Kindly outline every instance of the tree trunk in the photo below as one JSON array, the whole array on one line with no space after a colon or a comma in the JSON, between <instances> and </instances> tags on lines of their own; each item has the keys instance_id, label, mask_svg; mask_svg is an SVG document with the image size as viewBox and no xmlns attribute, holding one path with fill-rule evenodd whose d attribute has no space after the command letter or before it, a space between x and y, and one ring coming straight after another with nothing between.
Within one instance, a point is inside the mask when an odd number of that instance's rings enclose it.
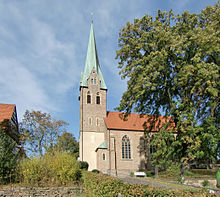
<instances>
[{"instance_id":1,"label":"tree trunk","mask_svg":"<svg viewBox=\"0 0 220 197\"><path fill-rule=\"evenodd\" d=\"M182 182L184 181L185 177L184 178L185 174L185 165L183 164L180 165L181 178Z\"/></svg>"},{"instance_id":2,"label":"tree trunk","mask_svg":"<svg viewBox=\"0 0 220 197\"><path fill-rule=\"evenodd\" d=\"M159 166L155 165L155 178L158 178L158 167Z\"/></svg>"}]
</instances>

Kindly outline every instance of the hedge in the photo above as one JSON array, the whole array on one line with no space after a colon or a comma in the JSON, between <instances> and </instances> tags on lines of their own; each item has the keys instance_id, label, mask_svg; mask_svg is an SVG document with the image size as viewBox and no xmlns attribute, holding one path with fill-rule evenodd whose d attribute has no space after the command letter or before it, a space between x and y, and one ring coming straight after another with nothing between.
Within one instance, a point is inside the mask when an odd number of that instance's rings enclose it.
<instances>
[{"instance_id":1,"label":"hedge","mask_svg":"<svg viewBox=\"0 0 220 197\"><path fill-rule=\"evenodd\" d=\"M152 186L131 184L123 182L124 181L102 174L98 174L91 172L86 171L82 173L82 177L84 188L87 195L93 197L108 197L127 196L125 197L133 196L131 197L136 196L136 197L141 196L183 196L210 196L204 191L202 194L200 189L200 191L180 190L176 190L157 188Z\"/></svg>"}]
</instances>

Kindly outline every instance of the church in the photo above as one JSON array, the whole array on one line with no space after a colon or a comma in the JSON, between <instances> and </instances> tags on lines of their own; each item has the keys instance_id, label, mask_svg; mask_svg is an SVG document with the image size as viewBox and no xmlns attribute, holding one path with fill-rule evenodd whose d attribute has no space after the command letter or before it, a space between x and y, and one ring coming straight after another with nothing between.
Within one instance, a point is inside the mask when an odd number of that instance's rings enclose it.
<instances>
[{"instance_id":1,"label":"church","mask_svg":"<svg viewBox=\"0 0 220 197\"><path fill-rule=\"evenodd\" d=\"M113 175L124 174L128 174L135 171L145 171L149 164L149 155L152 151L151 148L146 145L146 141L144 137L144 132L150 129L151 135L164 125L169 119L162 116L142 115L135 113L128 114L128 117L124 118L121 112L107 111L107 86L104 80L104 77L101 71L96 46L93 24L91 24L90 34L84 71L81 73L80 84L80 124L79 147L79 152L80 160L88 162L89 166L89 171L96 169L104 173Z\"/></svg>"}]
</instances>

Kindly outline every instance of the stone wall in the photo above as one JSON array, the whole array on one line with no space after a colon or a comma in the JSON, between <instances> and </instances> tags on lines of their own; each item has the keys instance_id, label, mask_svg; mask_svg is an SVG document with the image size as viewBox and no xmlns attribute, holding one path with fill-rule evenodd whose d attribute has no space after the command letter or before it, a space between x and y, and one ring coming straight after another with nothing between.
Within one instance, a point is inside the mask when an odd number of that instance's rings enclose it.
<instances>
[{"instance_id":1,"label":"stone wall","mask_svg":"<svg viewBox=\"0 0 220 197\"><path fill-rule=\"evenodd\" d=\"M58 197L77 196L77 194L79 194L83 193L83 188L78 186L70 187L28 187L10 186L4 186L0 187L0 196L15 197L13 196L20 197L34 197L41 196Z\"/></svg>"},{"instance_id":2,"label":"stone wall","mask_svg":"<svg viewBox=\"0 0 220 197\"><path fill-rule=\"evenodd\" d=\"M112 163L111 170L117 170L119 174L121 172L120 171L129 175L131 171L135 171L144 170L145 163L141 164L146 161L145 155L143 150L141 150L140 140L143 136L145 132L131 131L130 131L110 130L110 138L114 138L114 145L110 144L110 150L112 146L115 146L114 147L114 150L110 151L115 153L110 155L111 163ZM122 156L122 139L125 135L129 138L131 146L131 159L123 159ZM115 164L114 168L113 164Z\"/></svg>"},{"instance_id":3,"label":"stone wall","mask_svg":"<svg viewBox=\"0 0 220 197\"><path fill-rule=\"evenodd\" d=\"M184 184L196 186L200 187L204 187L203 186L204 179L197 179L189 180L187 179L184 183ZM209 187L213 188L214 187L215 188L217 183L216 179L206 179L209 183L210 184L206 187L210 188Z\"/></svg>"}]
</instances>

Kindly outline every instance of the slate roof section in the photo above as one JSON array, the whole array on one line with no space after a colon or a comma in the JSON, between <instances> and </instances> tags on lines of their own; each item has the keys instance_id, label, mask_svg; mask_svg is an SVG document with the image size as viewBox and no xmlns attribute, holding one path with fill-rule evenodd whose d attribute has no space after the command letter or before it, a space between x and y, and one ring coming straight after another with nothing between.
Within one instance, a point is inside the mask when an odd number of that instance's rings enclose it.
<instances>
[{"instance_id":1,"label":"slate roof section","mask_svg":"<svg viewBox=\"0 0 220 197\"><path fill-rule=\"evenodd\" d=\"M5 119L10 120L11 120L13 113L15 109L15 105L11 104L0 104L0 122L3 122Z\"/></svg>"},{"instance_id":2,"label":"slate roof section","mask_svg":"<svg viewBox=\"0 0 220 197\"><path fill-rule=\"evenodd\" d=\"M97 50L96 45L95 36L93 27L93 23L92 22L91 27L89 41L87 52L85 67L84 72L81 73L80 83L80 87L88 87L88 79L93 69L95 70L98 76L101 83L100 82L101 87L99 88L104 89L108 90L107 89L107 87L105 83L103 75L101 71L99 62Z\"/></svg>"},{"instance_id":3,"label":"slate roof section","mask_svg":"<svg viewBox=\"0 0 220 197\"><path fill-rule=\"evenodd\" d=\"M123 130L140 131L144 131L146 127L146 130L154 132L159 131L159 127L160 128L166 123L170 121L171 121L171 123L167 129L168 130L172 130L170 129L174 128L174 122L172 121L172 117L159 116L151 115L144 115L140 116L140 114L134 113L129 114L127 118L124 120L121 112L107 112L107 117L106 115L105 122L108 130ZM146 123L145 128L144 125L145 121Z\"/></svg>"}]
</instances>

